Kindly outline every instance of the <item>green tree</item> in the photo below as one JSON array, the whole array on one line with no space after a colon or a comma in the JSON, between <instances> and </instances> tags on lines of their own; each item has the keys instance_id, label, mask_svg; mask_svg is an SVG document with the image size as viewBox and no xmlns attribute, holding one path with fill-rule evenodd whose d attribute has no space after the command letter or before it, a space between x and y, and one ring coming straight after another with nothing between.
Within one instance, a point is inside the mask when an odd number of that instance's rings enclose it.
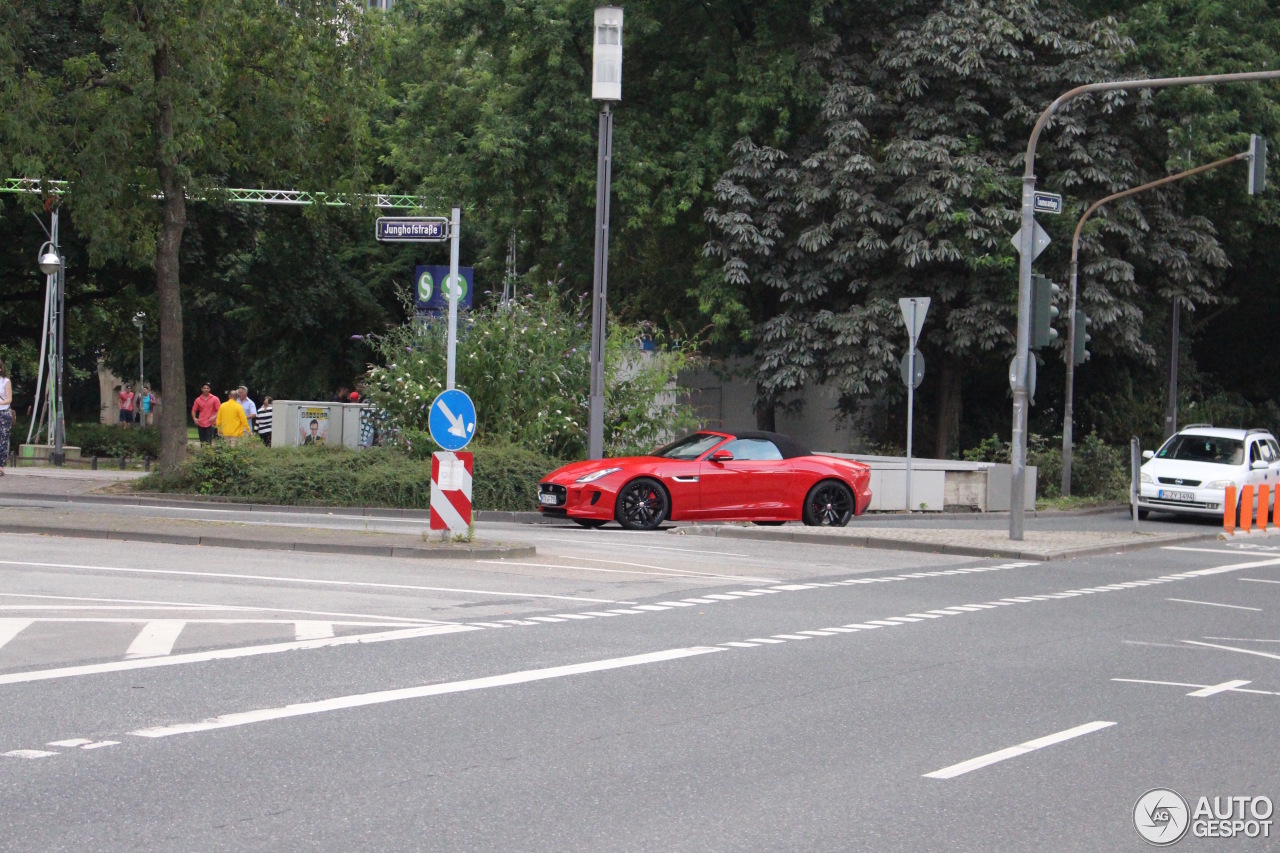
<instances>
[{"instance_id":1,"label":"green tree","mask_svg":"<svg viewBox=\"0 0 1280 853\"><path fill-rule=\"evenodd\" d=\"M744 290L772 290L779 310L758 318L755 333L758 406L767 411L810 382L836 386L848 412L869 394L892 392L905 337L896 305L898 297L926 295L933 299L922 345L941 369L935 453L944 457L957 445L963 376L978 367L996 370L1012 344L1016 297L1016 256L1007 237L1018 227L1020 162L1031 126L1044 107L1073 85L1121 76L1130 47L1112 20L1087 21L1064 2L1021 0L907 0L890 4L847 4L830 17L830 34L808 58L823 83L821 118L795 145L784 149L743 138L735 147L735 163L717 186L719 204L706 214L715 234L705 251L722 264L726 281ZM1082 280L1084 305L1094 318L1094 336L1112 348L1152 362L1155 352L1142 336L1142 299L1134 268L1155 269L1182 282L1191 300L1205 301L1224 259L1206 219L1185 214L1179 189L1117 205L1088 238ZM1069 196L1069 215L1047 225L1058 241L1039 263L1062 276L1074 208L1163 172L1163 159L1150 155L1154 119L1149 99L1132 93L1076 100L1059 114L1039 147L1040 186Z\"/></svg>"}]
</instances>

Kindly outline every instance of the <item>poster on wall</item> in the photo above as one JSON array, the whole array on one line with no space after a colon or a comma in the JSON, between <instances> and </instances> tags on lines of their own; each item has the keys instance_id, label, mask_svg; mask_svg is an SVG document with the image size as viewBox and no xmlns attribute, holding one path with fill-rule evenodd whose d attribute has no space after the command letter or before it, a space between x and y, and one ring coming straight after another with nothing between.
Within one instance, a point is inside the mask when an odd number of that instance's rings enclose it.
<instances>
[{"instance_id":1,"label":"poster on wall","mask_svg":"<svg viewBox=\"0 0 1280 853\"><path fill-rule=\"evenodd\" d=\"M324 445L327 441L329 422L329 409L324 407L299 406L298 411L299 435L299 445Z\"/></svg>"}]
</instances>

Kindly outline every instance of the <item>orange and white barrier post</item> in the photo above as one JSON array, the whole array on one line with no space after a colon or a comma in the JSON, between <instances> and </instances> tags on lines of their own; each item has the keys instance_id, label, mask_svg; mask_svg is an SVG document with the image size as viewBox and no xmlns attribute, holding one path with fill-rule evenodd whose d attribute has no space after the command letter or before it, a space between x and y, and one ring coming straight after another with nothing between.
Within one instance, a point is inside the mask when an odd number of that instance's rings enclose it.
<instances>
[{"instance_id":1,"label":"orange and white barrier post","mask_svg":"<svg viewBox=\"0 0 1280 853\"><path fill-rule=\"evenodd\" d=\"M432 470L430 492L429 529L434 530L449 530L455 533L466 533L472 521L472 499L473 453L438 451L432 454Z\"/></svg>"},{"instance_id":2,"label":"orange and white barrier post","mask_svg":"<svg viewBox=\"0 0 1280 853\"><path fill-rule=\"evenodd\" d=\"M1240 498L1240 520L1239 529L1243 532L1251 532L1254 513L1254 489L1252 484L1247 484L1241 487Z\"/></svg>"},{"instance_id":3,"label":"orange and white barrier post","mask_svg":"<svg viewBox=\"0 0 1280 853\"><path fill-rule=\"evenodd\" d=\"M1223 526L1226 533L1234 533L1236 517L1236 488L1234 485L1226 486L1223 507Z\"/></svg>"},{"instance_id":4,"label":"orange and white barrier post","mask_svg":"<svg viewBox=\"0 0 1280 853\"><path fill-rule=\"evenodd\" d=\"M1266 531L1268 526L1270 495L1270 488L1269 484L1264 483L1258 485L1257 490L1258 499L1257 520L1259 531Z\"/></svg>"}]
</instances>

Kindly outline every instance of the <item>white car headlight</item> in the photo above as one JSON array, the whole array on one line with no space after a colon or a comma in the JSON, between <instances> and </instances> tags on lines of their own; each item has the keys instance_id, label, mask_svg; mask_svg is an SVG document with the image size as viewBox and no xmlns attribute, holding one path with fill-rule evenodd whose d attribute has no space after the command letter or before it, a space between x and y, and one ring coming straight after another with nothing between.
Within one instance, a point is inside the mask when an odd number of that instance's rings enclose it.
<instances>
[{"instance_id":1,"label":"white car headlight","mask_svg":"<svg viewBox=\"0 0 1280 853\"><path fill-rule=\"evenodd\" d=\"M1148 474L1143 471L1140 475L1140 482L1146 484L1150 484L1154 482L1153 478Z\"/></svg>"},{"instance_id":2,"label":"white car headlight","mask_svg":"<svg viewBox=\"0 0 1280 853\"><path fill-rule=\"evenodd\" d=\"M592 472L577 479L574 483L583 484L593 482L610 474L622 470L618 467L613 467Z\"/></svg>"},{"instance_id":3,"label":"white car headlight","mask_svg":"<svg viewBox=\"0 0 1280 853\"><path fill-rule=\"evenodd\" d=\"M1213 489L1223 489L1235 485L1234 480L1227 480L1217 480L1206 483L1202 488Z\"/></svg>"}]
</instances>

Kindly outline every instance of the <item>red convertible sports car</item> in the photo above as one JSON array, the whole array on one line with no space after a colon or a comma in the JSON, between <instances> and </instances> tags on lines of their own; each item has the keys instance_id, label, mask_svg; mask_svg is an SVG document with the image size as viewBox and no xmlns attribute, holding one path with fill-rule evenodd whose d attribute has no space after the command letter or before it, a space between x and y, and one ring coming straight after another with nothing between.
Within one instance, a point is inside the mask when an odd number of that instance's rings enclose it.
<instances>
[{"instance_id":1,"label":"red convertible sports car","mask_svg":"<svg viewBox=\"0 0 1280 853\"><path fill-rule=\"evenodd\" d=\"M613 458L572 463L548 474L539 486L540 512L551 517L566 517L585 527L598 527L612 520L631 530L653 530L667 520L744 520L770 525L799 520L810 526L843 526L866 510L871 498L867 465L830 456L814 455L786 436L768 432L703 430L669 444L648 456Z\"/></svg>"}]
</instances>

